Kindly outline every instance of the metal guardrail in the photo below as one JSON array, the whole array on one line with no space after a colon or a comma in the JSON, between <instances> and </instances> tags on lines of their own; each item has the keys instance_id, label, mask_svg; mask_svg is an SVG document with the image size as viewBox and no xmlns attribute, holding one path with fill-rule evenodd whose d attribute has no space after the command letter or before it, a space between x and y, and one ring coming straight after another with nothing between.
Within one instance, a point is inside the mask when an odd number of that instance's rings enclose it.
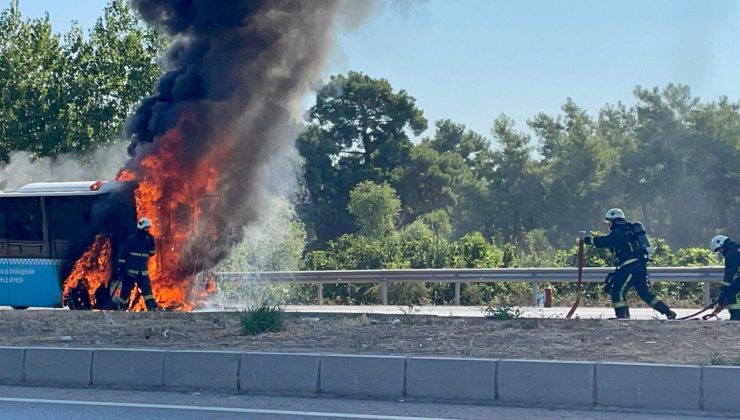
<instances>
[{"instance_id":1,"label":"metal guardrail","mask_svg":"<svg viewBox=\"0 0 740 420\"><path fill-rule=\"evenodd\" d=\"M380 285L381 300L385 306L388 302L387 293L389 283L420 282L447 282L455 284L455 304L460 305L460 287L462 283L521 282L529 282L532 286L533 301L536 305L539 283L577 282L577 268L494 268L490 269L418 269L318 271L254 272L230 273L226 272L215 273L218 280L235 281L253 281L275 283L318 284L317 298L321 305L324 284L353 283L375 283ZM704 282L704 303L709 304L709 284L723 280L723 267L715 266L704 266L700 267L648 267L649 279L654 282ZM606 276L614 268L604 267L588 267L583 269L583 282L603 282Z\"/></svg>"}]
</instances>

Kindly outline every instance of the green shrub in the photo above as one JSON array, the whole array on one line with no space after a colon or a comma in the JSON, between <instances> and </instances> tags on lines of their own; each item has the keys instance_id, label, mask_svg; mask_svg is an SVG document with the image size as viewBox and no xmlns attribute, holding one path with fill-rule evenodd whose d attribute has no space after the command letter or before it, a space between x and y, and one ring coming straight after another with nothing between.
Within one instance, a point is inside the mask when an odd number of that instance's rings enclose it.
<instances>
[{"instance_id":1,"label":"green shrub","mask_svg":"<svg viewBox=\"0 0 740 420\"><path fill-rule=\"evenodd\" d=\"M388 301L390 304L401 305L422 305L430 303L429 291L424 283L418 282L413 282L411 283L391 283L388 287Z\"/></svg>"},{"instance_id":2,"label":"green shrub","mask_svg":"<svg viewBox=\"0 0 740 420\"><path fill-rule=\"evenodd\" d=\"M285 318L283 309L278 305L270 305L267 301L263 301L258 308L251 308L239 313L240 324L244 335L255 335L270 332L278 332L282 330Z\"/></svg>"},{"instance_id":3,"label":"green shrub","mask_svg":"<svg viewBox=\"0 0 740 420\"><path fill-rule=\"evenodd\" d=\"M436 282L434 283L427 283L429 290L429 294L432 304L437 305L442 305L449 304L454 302L454 296L455 288L454 283L442 283Z\"/></svg>"},{"instance_id":4,"label":"green shrub","mask_svg":"<svg viewBox=\"0 0 740 420\"><path fill-rule=\"evenodd\" d=\"M506 301L514 304L525 305L531 304L531 291L529 284L518 282L497 282L493 283L465 283L461 285L461 305L466 306L472 306L483 305L494 300L505 299Z\"/></svg>"},{"instance_id":5,"label":"green shrub","mask_svg":"<svg viewBox=\"0 0 740 420\"><path fill-rule=\"evenodd\" d=\"M506 302L502 301L495 305L491 301L484 309L485 317L489 319L502 320L508 320L520 318L522 316L523 312L517 308L515 308Z\"/></svg>"}]
</instances>

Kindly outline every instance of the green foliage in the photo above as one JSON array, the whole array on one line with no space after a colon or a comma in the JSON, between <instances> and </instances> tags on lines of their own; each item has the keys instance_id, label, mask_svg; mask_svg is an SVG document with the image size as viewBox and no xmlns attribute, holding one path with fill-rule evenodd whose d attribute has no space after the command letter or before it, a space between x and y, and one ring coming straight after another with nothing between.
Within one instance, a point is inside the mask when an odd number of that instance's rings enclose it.
<instances>
[{"instance_id":1,"label":"green foliage","mask_svg":"<svg viewBox=\"0 0 740 420\"><path fill-rule=\"evenodd\" d=\"M423 220L417 220L404 228L399 235L401 258L409 268L442 268L447 266L450 257L451 247L445 238L437 234Z\"/></svg>"},{"instance_id":2,"label":"green foliage","mask_svg":"<svg viewBox=\"0 0 740 420\"><path fill-rule=\"evenodd\" d=\"M556 251L547 238L546 233L543 229L535 229L527 232L523 235L520 244L516 249L518 261L520 267L550 267L555 266Z\"/></svg>"},{"instance_id":3,"label":"green foliage","mask_svg":"<svg viewBox=\"0 0 740 420\"><path fill-rule=\"evenodd\" d=\"M674 265L679 266L704 266L719 265L719 262L716 257L716 254L705 248L691 247L693 248L687 248L679 249L675 254Z\"/></svg>"},{"instance_id":4,"label":"green foliage","mask_svg":"<svg viewBox=\"0 0 740 420\"><path fill-rule=\"evenodd\" d=\"M381 185L376 184L370 181L363 181L350 191L350 200L347 208L350 214L354 216L360 227L360 233L365 236L379 238L386 235L395 230L396 221L397 221L401 203L396 194L395 189L385 183Z\"/></svg>"},{"instance_id":5,"label":"green foliage","mask_svg":"<svg viewBox=\"0 0 740 420\"><path fill-rule=\"evenodd\" d=\"M514 121L502 115L494 121L494 125L491 131L495 141L496 149L491 155L490 164L492 168L489 186L490 195L495 199L492 205L493 213L497 215L493 222L500 237L507 241L516 241L522 238L529 230L542 225L543 220L544 196L543 180L540 172L530 154L530 136L514 131Z\"/></svg>"},{"instance_id":6,"label":"green foliage","mask_svg":"<svg viewBox=\"0 0 740 420\"><path fill-rule=\"evenodd\" d=\"M389 304L410 306L413 305L421 305L430 304L429 291L425 284L420 282L411 282L409 283L394 283L389 285L388 290L388 300Z\"/></svg>"},{"instance_id":7,"label":"green foliage","mask_svg":"<svg viewBox=\"0 0 740 420\"><path fill-rule=\"evenodd\" d=\"M306 258L306 268L312 270L341 270L395 268L401 268L400 256L397 236L378 239L355 235L343 235L335 241L330 241L325 250L311 252ZM323 298L327 303L348 304L373 304L379 302L378 291L378 286L369 284L325 284L323 291Z\"/></svg>"},{"instance_id":8,"label":"green foliage","mask_svg":"<svg viewBox=\"0 0 740 420\"><path fill-rule=\"evenodd\" d=\"M503 264L503 252L492 244L487 241L480 232L474 232L466 235L461 238L452 245L451 265L456 268L490 268L501 267Z\"/></svg>"},{"instance_id":9,"label":"green foliage","mask_svg":"<svg viewBox=\"0 0 740 420\"><path fill-rule=\"evenodd\" d=\"M523 314L521 310L512 306L504 301L500 301L497 305L491 302L484 308L484 313L486 318L496 320L509 320L516 319L520 318Z\"/></svg>"},{"instance_id":10,"label":"green foliage","mask_svg":"<svg viewBox=\"0 0 740 420\"><path fill-rule=\"evenodd\" d=\"M556 117L540 114L530 122L530 126L540 139L539 151L544 157L541 166L545 173L544 220L554 223L559 233L576 232L583 229L583 220L602 220L604 210L602 206L615 207L594 199L601 193L609 191L609 174L612 172L616 153L598 133L597 125L587 113L569 98L562 107L563 115Z\"/></svg>"},{"instance_id":11,"label":"green foliage","mask_svg":"<svg viewBox=\"0 0 740 420\"><path fill-rule=\"evenodd\" d=\"M241 328L244 335L256 335L271 332L278 332L282 331L285 319L285 315L283 309L277 305L270 305L267 301L263 301L257 308L249 308L245 311L239 312L239 316Z\"/></svg>"},{"instance_id":12,"label":"green foliage","mask_svg":"<svg viewBox=\"0 0 740 420\"><path fill-rule=\"evenodd\" d=\"M498 299L505 300L522 305L531 305L531 290L528 284L519 282L498 282L494 283L465 283L461 285L461 305L470 305L468 306L482 305Z\"/></svg>"},{"instance_id":13,"label":"green foliage","mask_svg":"<svg viewBox=\"0 0 740 420\"><path fill-rule=\"evenodd\" d=\"M453 208L459 198L455 188L465 176L467 168L464 160L461 156L450 153L441 153L435 150L430 146L427 140L411 148L408 163L405 171L399 183L399 187L405 202L413 205L406 208L407 213L413 216L431 212L437 209Z\"/></svg>"},{"instance_id":14,"label":"green foliage","mask_svg":"<svg viewBox=\"0 0 740 420\"><path fill-rule=\"evenodd\" d=\"M429 295L432 304L437 305L441 305L454 303L454 299L455 287L453 283L427 283L426 286L429 291Z\"/></svg>"},{"instance_id":15,"label":"green foliage","mask_svg":"<svg viewBox=\"0 0 740 420\"><path fill-rule=\"evenodd\" d=\"M63 35L53 33L48 16L36 19L23 20L15 3L0 13L0 107L0 160L7 160L10 151L21 150L29 152L33 157L56 156L61 153L87 154L99 145L110 142L119 137L127 116L140 99L151 92L160 73L156 58L166 42L154 29L143 28L124 0L111 0L101 17L87 35L83 36L82 29L75 25Z\"/></svg>"},{"instance_id":16,"label":"green foliage","mask_svg":"<svg viewBox=\"0 0 740 420\"><path fill-rule=\"evenodd\" d=\"M516 248L513 244L507 243L502 246L502 250L503 254L502 259L502 267L507 268L519 267L519 261Z\"/></svg>"},{"instance_id":17,"label":"green foliage","mask_svg":"<svg viewBox=\"0 0 740 420\"><path fill-rule=\"evenodd\" d=\"M699 266L716 265L718 262L712 252L704 248L691 248L681 249L674 253L672 253L666 242L660 239L652 241L656 243L656 254L658 254L658 248L661 252L655 259L655 264L661 266ZM701 304L703 299L703 284L696 282L678 282L676 283L665 283L653 285L655 291L668 300L669 303L678 302L689 302L697 304Z\"/></svg>"},{"instance_id":18,"label":"green foliage","mask_svg":"<svg viewBox=\"0 0 740 420\"><path fill-rule=\"evenodd\" d=\"M317 93L317 106L312 108L314 121L299 144L307 163L309 224L319 230L319 246L353 229L347 215L340 214L348 201L349 190L360 181L386 182L395 187L401 199L401 226L439 210L448 214L453 240L475 231L499 241L534 250L520 255L536 254L529 231L537 231L537 242L559 248L568 247L577 232L599 224L606 208L623 207L629 219L642 221L651 236L662 237L675 246L696 246L718 232L736 232L740 227L733 212L740 189L740 105L722 97L715 102L701 103L686 86L670 84L662 89L635 88L636 106L606 105L593 116L569 98L563 105L559 115L538 114L527 122L535 136L515 130L514 122L503 114L492 122L492 141L448 119L436 121L434 134L411 145L406 133L418 133L420 112L405 91L394 92L385 80L370 79L359 73L336 76ZM398 134L400 139L395 146L379 147ZM406 123L405 133L387 134ZM670 265L658 252L655 260ZM375 92L375 99L367 100L367 92ZM533 265L533 261L520 259L520 264ZM403 104L398 109L388 105L395 103ZM546 264L557 262L553 255ZM383 118L391 122L384 124L378 121Z\"/></svg>"},{"instance_id":19,"label":"green foliage","mask_svg":"<svg viewBox=\"0 0 740 420\"><path fill-rule=\"evenodd\" d=\"M383 79L375 79L358 72L350 72L346 75L332 76L329 82L317 91L316 104L308 111L312 122L309 128L298 140L298 148L305 160L305 184L310 205L306 206L306 222L322 243L350 232L353 228L347 208L350 190L362 181L387 182L396 187L406 170L412 145L408 133L419 134L427 128L427 122L421 110L416 107L415 99L402 90L394 91L389 82Z\"/></svg>"},{"instance_id":20,"label":"green foliage","mask_svg":"<svg viewBox=\"0 0 740 420\"><path fill-rule=\"evenodd\" d=\"M448 240L452 232L452 228L448 213L442 209L436 209L429 213L420 216L419 220L428 225L434 232L434 234Z\"/></svg>"},{"instance_id":21,"label":"green foliage","mask_svg":"<svg viewBox=\"0 0 740 420\"><path fill-rule=\"evenodd\" d=\"M313 270L348 270L352 269L359 270L367 269L400 268L403 264L400 258L398 235L385 238L371 238L359 235L344 235L336 240L328 243L326 250L313 251L306 257L306 268Z\"/></svg>"}]
</instances>

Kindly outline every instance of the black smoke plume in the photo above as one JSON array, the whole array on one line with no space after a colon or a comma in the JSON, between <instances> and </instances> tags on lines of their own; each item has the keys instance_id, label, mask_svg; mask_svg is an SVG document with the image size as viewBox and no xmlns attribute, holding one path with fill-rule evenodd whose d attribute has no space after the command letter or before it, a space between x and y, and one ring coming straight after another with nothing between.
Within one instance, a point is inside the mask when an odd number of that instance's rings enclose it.
<instances>
[{"instance_id":1,"label":"black smoke plume","mask_svg":"<svg viewBox=\"0 0 740 420\"><path fill-rule=\"evenodd\" d=\"M235 0L133 0L132 5L147 23L161 28L175 39L166 56L166 71L159 81L154 95L144 100L128 121L125 135L131 140L127 151L131 157L124 170L157 185L162 193L157 202L162 214L169 214L176 222L193 224L192 208L198 208L197 225L216 228L216 236L209 241L198 243L196 231L183 247L188 257L180 259L179 272L196 272L217 262L241 236L242 228L255 220L261 203L261 177L272 156L294 141L295 133L291 107L309 91L311 82L318 79L333 37L333 22L339 8L337 0L281 0L259 1ZM200 171L205 161L216 162L215 169L207 174L216 178L215 187L207 191L209 198L215 197L215 204L207 203L203 191L189 188L190 177L204 177ZM171 197L182 192L190 195L187 203L171 203ZM160 227L166 236L168 228ZM177 142L170 137L176 132Z\"/></svg>"}]
</instances>

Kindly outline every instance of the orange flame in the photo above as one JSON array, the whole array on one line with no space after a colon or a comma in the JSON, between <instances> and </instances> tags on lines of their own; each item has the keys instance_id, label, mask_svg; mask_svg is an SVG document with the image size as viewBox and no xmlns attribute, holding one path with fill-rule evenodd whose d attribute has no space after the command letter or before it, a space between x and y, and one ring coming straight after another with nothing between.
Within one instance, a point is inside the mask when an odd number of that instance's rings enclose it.
<instances>
[{"instance_id":1,"label":"orange flame","mask_svg":"<svg viewBox=\"0 0 740 420\"><path fill-rule=\"evenodd\" d=\"M76 288L81 279L87 279L88 291L92 303L95 290L102 284L106 284L111 275L111 256L112 248L110 240L102 235L97 235L93 243L75 263L71 272L67 277L64 283L63 295L65 303L72 289Z\"/></svg>"},{"instance_id":2,"label":"orange flame","mask_svg":"<svg viewBox=\"0 0 740 420\"><path fill-rule=\"evenodd\" d=\"M124 168L118 174L116 181L138 181L138 188L134 191L137 217L149 217L153 224L150 233L154 236L157 244L157 255L149 259L148 266L154 295L160 307L172 310L192 310L196 303L215 290L212 280L198 274L205 266L198 262L198 252L190 252L190 246L199 240L218 233L208 209L200 207L206 205L209 198L213 198L218 184L219 170L218 163L229 154L225 147L211 152L191 166L186 165L183 124L197 124L193 115L184 113L176 126L157 139L154 151L144 157L134 169ZM110 277L110 266L105 267L106 276L102 281L91 275L89 260L102 257L97 240L80 259L65 283L65 294L76 285L78 278L88 277L92 289ZM143 300L135 303L134 310L144 310ZM108 242L108 259L111 246Z\"/></svg>"},{"instance_id":3,"label":"orange flame","mask_svg":"<svg viewBox=\"0 0 740 420\"><path fill-rule=\"evenodd\" d=\"M226 153L213 152L196 163L194 167L187 167L184 160L183 124L194 124L193 115L184 114L178 124L157 140L157 150L142 159L136 172L124 169L119 175L118 180L136 179L140 182L135 194L137 217L149 217L154 222L150 231L157 241L157 257L149 259L149 269L154 294L160 306L172 309L189 310L209 292L207 287L194 287L199 266L196 261L182 259L188 246L212 229L201 219L207 219L198 204L213 196L218 184L218 162Z\"/></svg>"}]
</instances>

